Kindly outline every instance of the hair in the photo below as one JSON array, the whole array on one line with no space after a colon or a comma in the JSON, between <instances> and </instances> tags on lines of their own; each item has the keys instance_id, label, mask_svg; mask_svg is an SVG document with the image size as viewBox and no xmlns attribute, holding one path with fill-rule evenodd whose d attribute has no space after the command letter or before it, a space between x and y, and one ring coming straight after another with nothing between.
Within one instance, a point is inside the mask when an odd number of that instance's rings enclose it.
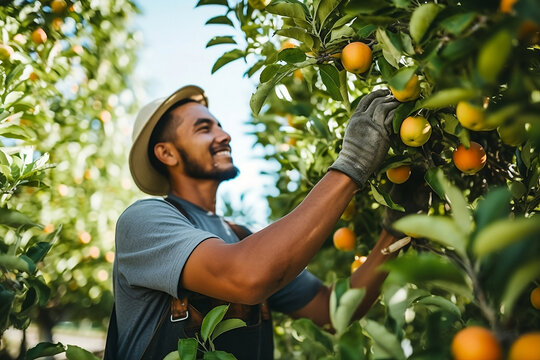
<instances>
[{"instance_id":1,"label":"hair","mask_svg":"<svg viewBox=\"0 0 540 360\"><path fill-rule=\"evenodd\" d=\"M188 103L199 102L191 98L183 99L173 104L161 117L156 124L150 136L147 151L151 165L161 174L167 177L168 175L168 171L166 165L155 156L154 149L155 145L161 142L174 141L175 131L179 120L173 116L172 112L179 107Z\"/></svg>"}]
</instances>

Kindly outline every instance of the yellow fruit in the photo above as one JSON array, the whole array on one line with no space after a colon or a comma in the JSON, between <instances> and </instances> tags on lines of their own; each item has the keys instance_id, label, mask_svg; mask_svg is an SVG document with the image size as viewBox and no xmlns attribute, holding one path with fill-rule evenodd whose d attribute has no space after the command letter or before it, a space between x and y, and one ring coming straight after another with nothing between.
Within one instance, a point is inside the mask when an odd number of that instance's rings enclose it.
<instances>
[{"instance_id":1,"label":"yellow fruit","mask_svg":"<svg viewBox=\"0 0 540 360\"><path fill-rule=\"evenodd\" d=\"M0 60L5 61L9 61L11 57L14 52L13 48L11 46L3 44L0 44Z\"/></svg>"},{"instance_id":2,"label":"yellow fruit","mask_svg":"<svg viewBox=\"0 0 540 360\"><path fill-rule=\"evenodd\" d=\"M532 332L523 335L518 338L512 345L509 352L508 360L540 360L540 332Z\"/></svg>"},{"instance_id":3,"label":"yellow fruit","mask_svg":"<svg viewBox=\"0 0 540 360\"><path fill-rule=\"evenodd\" d=\"M485 165L487 158L485 151L481 145L475 142L471 141L469 149L465 148L464 144L460 144L457 149L453 153L453 161L455 165L458 169L464 173L469 174L473 174L477 172L482 169Z\"/></svg>"},{"instance_id":4,"label":"yellow fruit","mask_svg":"<svg viewBox=\"0 0 540 360\"><path fill-rule=\"evenodd\" d=\"M417 75L413 75L407 83L404 89L400 90L397 90L391 86L390 87L393 95L398 101L402 102L406 102L410 101L415 100L420 96L420 90L419 79Z\"/></svg>"},{"instance_id":5,"label":"yellow fruit","mask_svg":"<svg viewBox=\"0 0 540 360\"><path fill-rule=\"evenodd\" d=\"M341 216L342 219L348 221L352 220L353 217L356 211L356 201L353 199L352 199L347 206Z\"/></svg>"},{"instance_id":6,"label":"yellow fruit","mask_svg":"<svg viewBox=\"0 0 540 360\"><path fill-rule=\"evenodd\" d=\"M540 310L540 286L539 286L532 290L532 291L530 295L530 300L533 307Z\"/></svg>"},{"instance_id":7,"label":"yellow fruit","mask_svg":"<svg viewBox=\"0 0 540 360\"><path fill-rule=\"evenodd\" d=\"M354 249L356 244L356 236L354 232L350 228L346 227L342 227L335 231L333 238L333 242L336 249L344 251L350 251Z\"/></svg>"},{"instance_id":8,"label":"yellow fruit","mask_svg":"<svg viewBox=\"0 0 540 360\"><path fill-rule=\"evenodd\" d=\"M293 48L297 46L293 43L288 41L286 41L281 44L280 51L288 48Z\"/></svg>"},{"instance_id":9,"label":"yellow fruit","mask_svg":"<svg viewBox=\"0 0 540 360\"><path fill-rule=\"evenodd\" d=\"M361 42L354 42L345 46L342 51L341 56L341 60L344 68L348 71L352 73L359 74L366 72L370 68L372 61L372 52L370 48L365 44Z\"/></svg>"},{"instance_id":10,"label":"yellow fruit","mask_svg":"<svg viewBox=\"0 0 540 360\"><path fill-rule=\"evenodd\" d=\"M462 126L468 129L476 131L491 130L487 125L483 108L479 106L472 105L465 101L460 101L456 107L456 115L458 120Z\"/></svg>"},{"instance_id":11,"label":"yellow fruit","mask_svg":"<svg viewBox=\"0 0 540 360\"><path fill-rule=\"evenodd\" d=\"M254 8L260 10L264 9L270 2L272 0L248 0L249 5Z\"/></svg>"},{"instance_id":12,"label":"yellow fruit","mask_svg":"<svg viewBox=\"0 0 540 360\"><path fill-rule=\"evenodd\" d=\"M451 350L454 360L498 360L502 359L502 350L495 336L488 329L478 326L471 326L459 331L454 337L451 344Z\"/></svg>"},{"instance_id":13,"label":"yellow fruit","mask_svg":"<svg viewBox=\"0 0 540 360\"><path fill-rule=\"evenodd\" d=\"M424 145L429 139L431 135L432 130L431 126L425 117L421 116L410 116L405 119L402 123L400 129L400 136L403 142L407 145L413 147L418 147Z\"/></svg>"},{"instance_id":14,"label":"yellow fruit","mask_svg":"<svg viewBox=\"0 0 540 360\"><path fill-rule=\"evenodd\" d=\"M358 269L367 259L367 257L365 256L360 256L356 255L354 260L351 264L351 273L352 273Z\"/></svg>"},{"instance_id":15,"label":"yellow fruit","mask_svg":"<svg viewBox=\"0 0 540 360\"><path fill-rule=\"evenodd\" d=\"M31 37L32 41L37 45L45 43L47 39L47 35L43 29L41 28L37 28L32 32Z\"/></svg>"},{"instance_id":16,"label":"yellow fruit","mask_svg":"<svg viewBox=\"0 0 540 360\"><path fill-rule=\"evenodd\" d=\"M39 76L34 72L33 72L29 74L29 78L31 81L35 81L39 80Z\"/></svg>"},{"instance_id":17,"label":"yellow fruit","mask_svg":"<svg viewBox=\"0 0 540 360\"><path fill-rule=\"evenodd\" d=\"M53 0L50 5L51 9L54 13L61 13L66 9L67 5L65 1L66 0Z\"/></svg>"},{"instance_id":18,"label":"yellow fruit","mask_svg":"<svg viewBox=\"0 0 540 360\"><path fill-rule=\"evenodd\" d=\"M386 174L389 180L393 183L397 184L401 184L405 182L409 179L411 172L410 166L408 165L403 165L397 167L391 168L386 171Z\"/></svg>"},{"instance_id":19,"label":"yellow fruit","mask_svg":"<svg viewBox=\"0 0 540 360\"><path fill-rule=\"evenodd\" d=\"M52 22L53 27L56 31L60 31L63 24L63 20L60 18L54 18Z\"/></svg>"}]
</instances>

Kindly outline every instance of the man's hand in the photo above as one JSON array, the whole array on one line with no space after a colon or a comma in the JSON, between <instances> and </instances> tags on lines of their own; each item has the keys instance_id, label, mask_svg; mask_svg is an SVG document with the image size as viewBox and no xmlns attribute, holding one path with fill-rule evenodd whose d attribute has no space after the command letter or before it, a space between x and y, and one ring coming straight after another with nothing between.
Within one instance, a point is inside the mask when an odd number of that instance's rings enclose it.
<instances>
[{"instance_id":1,"label":"man's hand","mask_svg":"<svg viewBox=\"0 0 540 360\"><path fill-rule=\"evenodd\" d=\"M343 142L342 148L336 161L331 165L329 169L336 170L344 173L353 179L358 186L361 186L367 179L378 167L387 153L389 146L389 136L391 133L392 122L394 111L400 103L391 96L389 90L378 90L363 97L359 103L347 126Z\"/></svg>"}]
</instances>

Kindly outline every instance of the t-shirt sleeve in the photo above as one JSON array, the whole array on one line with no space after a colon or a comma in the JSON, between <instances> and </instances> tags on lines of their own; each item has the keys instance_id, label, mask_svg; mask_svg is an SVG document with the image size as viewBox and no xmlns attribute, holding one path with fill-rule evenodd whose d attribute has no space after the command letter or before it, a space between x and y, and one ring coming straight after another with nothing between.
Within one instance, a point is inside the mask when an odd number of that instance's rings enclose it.
<instances>
[{"instance_id":1,"label":"t-shirt sleeve","mask_svg":"<svg viewBox=\"0 0 540 360\"><path fill-rule=\"evenodd\" d=\"M194 227L192 223L173 206L161 199L145 199L137 202L124 211L117 222L116 231L116 247L118 270L130 286L147 288L165 292L173 296L177 296L180 276L186 262L191 253L203 240L218 237L209 232Z\"/></svg>"},{"instance_id":2,"label":"t-shirt sleeve","mask_svg":"<svg viewBox=\"0 0 540 360\"><path fill-rule=\"evenodd\" d=\"M299 275L283 288L275 293L268 299L268 303L271 309L277 311L284 313L290 313L300 309L309 303L319 291L322 284L321 280L307 270L304 269Z\"/></svg>"}]
</instances>

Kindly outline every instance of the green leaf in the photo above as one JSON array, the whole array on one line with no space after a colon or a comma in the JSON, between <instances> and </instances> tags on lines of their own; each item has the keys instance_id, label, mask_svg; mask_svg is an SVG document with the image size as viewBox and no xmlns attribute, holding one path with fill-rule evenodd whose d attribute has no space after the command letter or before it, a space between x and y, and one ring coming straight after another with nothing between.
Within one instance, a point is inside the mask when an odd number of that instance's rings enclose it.
<instances>
[{"instance_id":1,"label":"green leaf","mask_svg":"<svg viewBox=\"0 0 540 360\"><path fill-rule=\"evenodd\" d=\"M233 36L214 36L206 45L207 49L208 47L220 44L237 44L235 40L234 41Z\"/></svg>"},{"instance_id":2,"label":"green leaf","mask_svg":"<svg viewBox=\"0 0 540 360\"><path fill-rule=\"evenodd\" d=\"M236 357L232 354L228 353L224 351L211 351L213 352L208 352L204 353L203 358L203 360L236 360Z\"/></svg>"},{"instance_id":3,"label":"green leaf","mask_svg":"<svg viewBox=\"0 0 540 360\"><path fill-rule=\"evenodd\" d=\"M33 137L32 135L27 128L24 128L18 125L11 125L7 126L0 126L0 136L8 138L25 140Z\"/></svg>"},{"instance_id":4,"label":"green leaf","mask_svg":"<svg viewBox=\"0 0 540 360\"><path fill-rule=\"evenodd\" d=\"M527 237L535 235L540 235L540 216L534 216L529 218L504 219L495 221L488 225L481 231L479 232L474 240L473 248L474 252L477 256L483 256L492 252L500 250L507 246L522 240Z\"/></svg>"},{"instance_id":5,"label":"green leaf","mask_svg":"<svg viewBox=\"0 0 540 360\"><path fill-rule=\"evenodd\" d=\"M42 227L41 225L35 222L27 216L15 210L4 208L0 208L0 224L6 225L10 227L17 228L21 227L25 228L36 227Z\"/></svg>"},{"instance_id":6,"label":"green leaf","mask_svg":"<svg viewBox=\"0 0 540 360\"><path fill-rule=\"evenodd\" d=\"M395 110L392 124L394 133L399 135L399 131L402 123L404 119L408 117L413 111L415 107L415 102L411 101L407 101L409 102L401 103Z\"/></svg>"},{"instance_id":7,"label":"green leaf","mask_svg":"<svg viewBox=\"0 0 540 360\"><path fill-rule=\"evenodd\" d=\"M361 360L365 359L364 351L365 349L365 337L359 322L353 322L338 339L339 359L342 360Z\"/></svg>"},{"instance_id":8,"label":"green leaf","mask_svg":"<svg viewBox=\"0 0 540 360\"><path fill-rule=\"evenodd\" d=\"M507 317L511 316L516 301L524 290L536 279L540 278L540 259L536 259L525 264L514 271L508 282L502 298L501 303L505 316Z\"/></svg>"},{"instance_id":9,"label":"green leaf","mask_svg":"<svg viewBox=\"0 0 540 360\"><path fill-rule=\"evenodd\" d=\"M464 100L468 100L476 97L478 93L477 90L472 89L454 88L444 89L437 92L426 99L420 104L420 107L434 110L450 106L455 106L459 101Z\"/></svg>"},{"instance_id":10,"label":"green leaf","mask_svg":"<svg viewBox=\"0 0 540 360\"><path fill-rule=\"evenodd\" d=\"M229 307L228 305L221 305L214 308L207 313L202 322L201 329L201 337L205 342L209 337L214 330L218 323L222 320L226 313Z\"/></svg>"},{"instance_id":11,"label":"green leaf","mask_svg":"<svg viewBox=\"0 0 540 360\"><path fill-rule=\"evenodd\" d=\"M399 257L385 262L381 267L389 272L388 283L406 284L411 283L423 288L427 285L432 285L451 293L455 291L466 294L470 287L466 280L466 276L464 272L448 259L431 253L423 253L417 254L410 251Z\"/></svg>"},{"instance_id":12,"label":"green leaf","mask_svg":"<svg viewBox=\"0 0 540 360\"><path fill-rule=\"evenodd\" d=\"M51 356L61 353L65 351L64 345L60 343L54 344L46 342L41 342L26 352L25 360L31 360L36 359L40 357Z\"/></svg>"},{"instance_id":13,"label":"green leaf","mask_svg":"<svg viewBox=\"0 0 540 360\"><path fill-rule=\"evenodd\" d=\"M447 299L440 296L432 295L428 295L430 296L423 297L416 301L415 304L419 304L430 308L434 308L438 310L442 310L450 313L454 315L458 318L461 318L461 312L457 306L453 303Z\"/></svg>"},{"instance_id":14,"label":"green leaf","mask_svg":"<svg viewBox=\"0 0 540 360\"><path fill-rule=\"evenodd\" d=\"M426 3L419 6L414 10L411 16L409 24L410 33L412 38L416 43L420 43L425 34L430 26L437 15L442 9L441 7L434 3Z\"/></svg>"},{"instance_id":15,"label":"green leaf","mask_svg":"<svg viewBox=\"0 0 540 360\"><path fill-rule=\"evenodd\" d=\"M163 360L181 360L178 351L172 351L163 358Z\"/></svg>"},{"instance_id":16,"label":"green leaf","mask_svg":"<svg viewBox=\"0 0 540 360\"><path fill-rule=\"evenodd\" d=\"M485 80L491 83L495 82L500 72L507 62L507 58L511 54L512 48L512 37L506 29L500 31L490 38L481 48L478 55L477 64L477 71Z\"/></svg>"},{"instance_id":17,"label":"green leaf","mask_svg":"<svg viewBox=\"0 0 540 360\"><path fill-rule=\"evenodd\" d=\"M178 342L178 355L179 353L181 359L184 360L196 360L197 350L198 346L197 339L193 338L181 338Z\"/></svg>"},{"instance_id":18,"label":"green leaf","mask_svg":"<svg viewBox=\"0 0 540 360\"><path fill-rule=\"evenodd\" d=\"M327 90L330 96L337 101L341 101L342 97L340 91L340 85L339 72L333 65L327 64L321 64L319 67L321 79Z\"/></svg>"},{"instance_id":19,"label":"green leaf","mask_svg":"<svg viewBox=\"0 0 540 360\"><path fill-rule=\"evenodd\" d=\"M228 25L234 27L234 24L227 16L223 15L221 16L217 16L210 19L204 24L206 25L213 24Z\"/></svg>"},{"instance_id":20,"label":"green leaf","mask_svg":"<svg viewBox=\"0 0 540 360\"><path fill-rule=\"evenodd\" d=\"M70 360L99 360L99 358L90 352L78 346L72 345L67 345L66 354L67 359Z\"/></svg>"},{"instance_id":21,"label":"green leaf","mask_svg":"<svg viewBox=\"0 0 540 360\"><path fill-rule=\"evenodd\" d=\"M388 81L389 85L398 90L403 90L408 82L417 71L417 66L406 66L408 67L403 67L396 71Z\"/></svg>"},{"instance_id":22,"label":"green leaf","mask_svg":"<svg viewBox=\"0 0 540 360\"><path fill-rule=\"evenodd\" d=\"M466 199L458 188L450 183L445 176L440 168L436 175L439 183L442 187L445 194L445 197L449 204L452 210L452 216L456 224L462 231L466 235L470 234L473 228L473 223L471 217L471 213L468 207Z\"/></svg>"},{"instance_id":23,"label":"green leaf","mask_svg":"<svg viewBox=\"0 0 540 360\"><path fill-rule=\"evenodd\" d=\"M262 83L266 82L270 80L277 74L279 70L283 69L283 66L282 66L278 64L271 64L267 66L266 66L261 73L259 79L260 83Z\"/></svg>"},{"instance_id":24,"label":"green leaf","mask_svg":"<svg viewBox=\"0 0 540 360\"><path fill-rule=\"evenodd\" d=\"M228 63L238 59L244 57L245 55L243 51L239 49L235 49L225 53L219 58L217 59L212 68L211 72L212 74L216 72L220 68Z\"/></svg>"},{"instance_id":25,"label":"green leaf","mask_svg":"<svg viewBox=\"0 0 540 360\"><path fill-rule=\"evenodd\" d=\"M52 245L51 243L47 242L38 242L27 250L26 255L27 256L35 263L37 263L42 260L47 253L50 249Z\"/></svg>"},{"instance_id":26,"label":"green leaf","mask_svg":"<svg viewBox=\"0 0 540 360\"><path fill-rule=\"evenodd\" d=\"M486 196L479 201L474 214L476 222L476 231L479 231L494 221L507 218L510 212L510 204L511 196L507 188L500 187L490 190L486 195Z\"/></svg>"},{"instance_id":27,"label":"green leaf","mask_svg":"<svg viewBox=\"0 0 540 360\"><path fill-rule=\"evenodd\" d=\"M375 346L375 350L377 358L389 358L397 360L405 360L406 357L396 336L388 331L384 326L373 320L364 319L360 321L362 326L372 340Z\"/></svg>"},{"instance_id":28,"label":"green leaf","mask_svg":"<svg viewBox=\"0 0 540 360\"><path fill-rule=\"evenodd\" d=\"M327 351L333 351L333 343L331 338L328 333L323 330L318 326L313 323L313 321L307 318L302 318L295 320L292 324L292 328L296 331L301 335L307 337L315 343L322 345Z\"/></svg>"},{"instance_id":29,"label":"green leaf","mask_svg":"<svg viewBox=\"0 0 540 360\"><path fill-rule=\"evenodd\" d=\"M475 12L466 12L468 13L459 14L449 17L441 21L440 25L447 31L455 35L459 35L466 29L471 25L477 15Z\"/></svg>"},{"instance_id":30,"label":"green leaf","mask_svg":"<svg viewBox=\"0 0 540 360\"><path fill-rule=\"evenodd\" d=\"M389 81L395 71L392 67L384 57L378 57L376 61L382 76L385 81Z\"/></svg>"},{"instance_id":31,"label":"green leaf","mask_svg":"<svg viewBox=\"0 0 540 360\"><path fill-rule=\"evenodd\" d=\"M296 0L273 0L265 9L265 11L272 14L298 19L306 21L306 16L308 12L304 4Z\"/></svg>"},{"instance_id":32,"label":"green leaf","mask_svg":"<svg viewBox=\"0 0 540 360\"><path fill-rule=\"evenodd\" d=\"M383 52L383 55L387 62L395 68L399 68L399 62L402 56L401 51L395 47L388 35L385 28L379 27L376 32L376 38Z\"/></svg>"},{"instance_id":33,"label":"green leaf","mask_svg":"<svg viewBox=\"0 0 540 360\"><path fill-rule=\"evenodd\" d=\"M404 212L406 210L400 205L395 203L390 197L388 193L384 192L379 189L374 185L370 183L371 191L374 199L380 204L388 207L394 210L400 211Z\"/></svg>"},{"instance_id":34,"label":"green leaf","mask_svg":"<svg viewBox=\"0 0 540 360\"><path fill-rule=\"evenodd\" d=\"M207 5L221 5L229 7L228 6L228 1L226 0L199 0L195 7L197 7Z\"/></svg>"},{"instance_id":35,"label":"green leaf","mask_svg":"<svg viewBox=\"0 0 540 360\"><path fill-rule=\"evenodd\" d=\"M19 81L21 79L19 79L23 73L26 66L26 64L22 63L13 68L8 74L4 82L6 88L9 88L9 86L15 79L15 81Z\"/></svg>"},{"instance_id":36,"label":"green leaf","mask_svg":"<svg viewBox=\"0 0 540 360\"><path fill-rule=\"evenodd\" d=\"M312 48L314 44L313 37L305 29L297 27L293 27L287 28L277 30L275 34L282 36L295 39L301 42L307 46L307 47ZM286 50L288 49L283 49Z\"/></svg>"},{"instance_id":37,"label":"green leaf","mask_svg":"<svg viewBox=\"0 0 540 360\"><path fill-rule=\"evenodd\" d=\"M344 332L347 327L351 321L354 313L362 301L365 295L365 289L351 288L346 291L341 297L338 305L334 314L332 318L332 324L336 331L338 335Z\"/></svg>"},{"instance_id":38,"label":"green leaf","mask_svg":"<svg viewBox=\"0 0 540 360\"><path fill-rule=\"evenodd\" d=\"M320 29L324 27L325 23L328 18L336 9L343 0L320 0L316 8L314 17L318 20L319 28Z\"/></svg>"},{"instance_id":39,"label":"green leaf","mask_svg":"<svg viewBox=\"0 0 540 360\"><path fill-rule=\"evenodd\" d=\"M445 198L445 192L442 184L440 183L438 174L443 170L440 168L435 167L427 170L426 173L424 177L426 181L428 184L439 197L444 200Z\"/></svg>"},{"instance_id":40,"label":"green leaf","mask_svg":"<svg viewBox=\"0 0 540 360\"><path fill-rule=\"evenodd\" d=\"M433 216L413 214L400 219L393 224L393 228L413 237L427 238L444 246L452 248L462 256L466 256L466 245L467 241L462 231L457 227L456 223L449 218L444 216Z\"/></svg>"},{"instance_id":41,"label":"green leaf","mask_svg":"<svg viewBox=\"0 0 540 360\"><path fill-rule=\"evenodd\" d=\"M278 60L284 61L288 63L299 63L306 60L306 56L304 52L297 48L288 48L279 52L278 56Z\"/></svg>"},{"instance_id":42,"label":"green leaf","mask_svg":"<svg viewBox=\"0 0 540 360\"><path fill-rule=\"evenodd\" d=\"M0 254L0 266L7 268L9 270L16 270L23 271L28 273L32 273L32 269L33 270L28 262L22 258L18 256L12 255ZM35 270L35 264L34 267Z\"/></svg>"},{"instance_id":43,"label":"green leaf","mask_svg":"<svg viewBox=\"0 0 540 360\"><path fill-rule=\"evenodd\" d=\"M246 326L246 324L243 320L235 318L230 318L232 319L227 319L220 322L212 333L211 338L212 341L220 335L226 332L237 328L244 327Z\"/></svg>"}]
</instances>

